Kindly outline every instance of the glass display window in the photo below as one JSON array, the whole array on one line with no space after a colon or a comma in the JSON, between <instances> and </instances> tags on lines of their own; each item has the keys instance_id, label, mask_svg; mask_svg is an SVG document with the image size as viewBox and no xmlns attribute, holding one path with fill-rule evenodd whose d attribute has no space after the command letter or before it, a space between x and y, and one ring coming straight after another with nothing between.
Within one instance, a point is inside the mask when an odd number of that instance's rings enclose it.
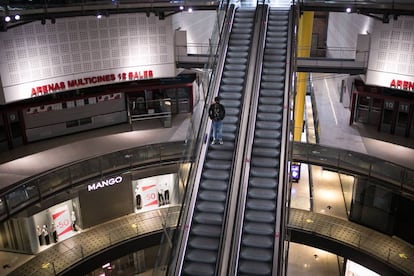
<instances>
[{"instance_id":1,"label":"glass display window","mask_svg":"<svg viewBox=\"0 0 414 276\"><path fill-rule=\"evenodd\" d=\"M132 181L133 188L134 192L134 198L136 211L142 211L154 209L172 204L176 204L176 197L174 192L176 189L176 174L166 174L157 176L149 177Z\"/></svg>"}]
</instances>

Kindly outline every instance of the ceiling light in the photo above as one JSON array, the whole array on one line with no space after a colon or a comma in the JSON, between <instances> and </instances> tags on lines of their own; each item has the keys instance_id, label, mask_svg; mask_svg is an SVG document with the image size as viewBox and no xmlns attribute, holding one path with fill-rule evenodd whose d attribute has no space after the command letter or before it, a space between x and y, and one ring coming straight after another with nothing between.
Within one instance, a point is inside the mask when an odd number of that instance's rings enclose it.
<instances>
[{"instance_id":1,"label":"ceiling light","mask_svg":"<svg viewBox=\"0 0 414 276\"><path fill-rule=\"evenodd\" d=\"M347 9L346 7L346 12L349 13L351 13L352 9L348 7Z\"/></svg>"},{"instance_id":2,"label":"ceiling light","mask_svg":"<svg viewBox=\"0 0 414 276\"><path fill-rule=\"evenodd\" d=\"M10 16L6 16L4 19L5 22L10 22L11 20Z\"/></svg>"},{"instance_id":3,"label":"ceiling light","mask_svg":"<svg viewBox=\"0 0 414 276\"><path fill-rule=\"evenodd\" d=\"M184 10L184 6L180 6L179 8L180 10Z\"/></svg>"},{"instance_id":4,"label":"ceiling light","mask_svg":"<svg viewBox=\"0 0 414 276\"><path fill-rule=\"evenodd\" d=\"M19 14L16 14L14 17L15 20L20 20L20 18L21 18Z\"/></svg>"}]
</instances>

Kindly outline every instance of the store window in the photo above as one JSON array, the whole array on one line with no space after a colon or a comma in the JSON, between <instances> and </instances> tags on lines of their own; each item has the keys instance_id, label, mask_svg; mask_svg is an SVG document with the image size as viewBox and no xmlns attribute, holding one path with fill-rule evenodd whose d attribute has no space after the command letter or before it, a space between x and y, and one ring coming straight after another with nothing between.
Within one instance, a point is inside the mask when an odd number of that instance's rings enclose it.
<instances>
[{"instance_id":1,"label":"store window","mask_svg":"<svg viewBox=\"0 0 414 276\"><path fill-rule=\"evenodd\" d=\"M33 216L34 226L33 233L35 233L38 245L40 250L46 249L53 244L67 239L73 236L80 230L77 212L75 206L78 206L76 199L66 201L36 214Z\"/></svg>"},{"instance_id":2,"label":"store window","mask_svg":"<svg viewBox=\"0 0 414 276\"><path fill-rule=\"evenodd\" d=\"M133 188L134 192L134 196L135 206L136 211L146 211L154 209L172 204L177 204L177 199L175 195L176 187L176 181L177 177L176 174L167 174L145 178L132 181Z\"/></svg>"}]
</instances>

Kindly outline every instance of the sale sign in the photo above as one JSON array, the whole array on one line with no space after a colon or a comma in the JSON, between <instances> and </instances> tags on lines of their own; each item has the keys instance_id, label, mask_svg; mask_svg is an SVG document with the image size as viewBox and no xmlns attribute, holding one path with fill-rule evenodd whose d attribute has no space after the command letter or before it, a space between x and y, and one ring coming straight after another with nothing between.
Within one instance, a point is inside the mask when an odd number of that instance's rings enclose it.
<instances>
[{"instance_id":1,"label":"sale sign","mask_svg":"<svg viewBox=\"0 0 414 276\"><path fill-rule=\"evenodd\" d=\"M70 214L68 206L65 205L52 210L52 217L54 225L55 225L58 238L58 240L63 240L72 236L74 232L73 231L72 227Z\"/></svg>"},{"instance_id":2,"label":"sale sign","mask_svg":"<svg viewBox=\"0 0 414 276\"><path fill-rule=\"evenodd\" d=\"M147 207L158 206L158 200L157 185L155 184L148 184L150 185L145 185L141 186L141 195L143 203L143 207Z\"/></svg>"}]
</instances>

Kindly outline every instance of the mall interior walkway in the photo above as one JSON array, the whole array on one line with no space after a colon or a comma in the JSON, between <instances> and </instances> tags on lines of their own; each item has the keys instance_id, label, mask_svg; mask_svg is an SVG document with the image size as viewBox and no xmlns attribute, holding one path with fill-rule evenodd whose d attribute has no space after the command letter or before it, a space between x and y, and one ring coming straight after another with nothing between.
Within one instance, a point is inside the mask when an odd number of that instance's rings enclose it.
<instances>
[{"instance_id":1,"label":"mall interior walkway","mask_svg":"<svg viewBox=\"0 0 414 276\"><path fill-rule=\"evenodd\" d=\"M5 152L0 153L0 177L2 186L18 181L36 173L47 170L56 166L92 156L147 143L149 141L162 141L184 139L190 120L190 114L181 114L174 117L172 128L163 128L160 122L154 121L142 122L138 125L131 126L126 124L34 143ZM414 139L379 133L375 129L359 124L349 125L349 110L339 102L339 93L336 79L340 75L312 74L313 83L319 117L320 131L320 144L343 148L368 154L414 169ZM309 167L305 165L301 167L301 178L299 182L292 184L292 207L327 214L343 219L347 218L348 209L347 202L351 196L353 181L352 177L331 172L315 166ZM337 256L321 250L298 244L291 244L290 248L288 272L288 276L305 275L339 275L338 260ZM33 256L29 256L5 252L0 252L0 275L7 275ZM310 140L314 138L311 131L303 136L308 136ZM310 114L310 109L308 100L306 112ZM311 122L312 116L308 116L307 120ZM313 193L312 199L310 195L311 189ZM10 267L3 267L6 263Z\"/></svg>"}]
</instances>

